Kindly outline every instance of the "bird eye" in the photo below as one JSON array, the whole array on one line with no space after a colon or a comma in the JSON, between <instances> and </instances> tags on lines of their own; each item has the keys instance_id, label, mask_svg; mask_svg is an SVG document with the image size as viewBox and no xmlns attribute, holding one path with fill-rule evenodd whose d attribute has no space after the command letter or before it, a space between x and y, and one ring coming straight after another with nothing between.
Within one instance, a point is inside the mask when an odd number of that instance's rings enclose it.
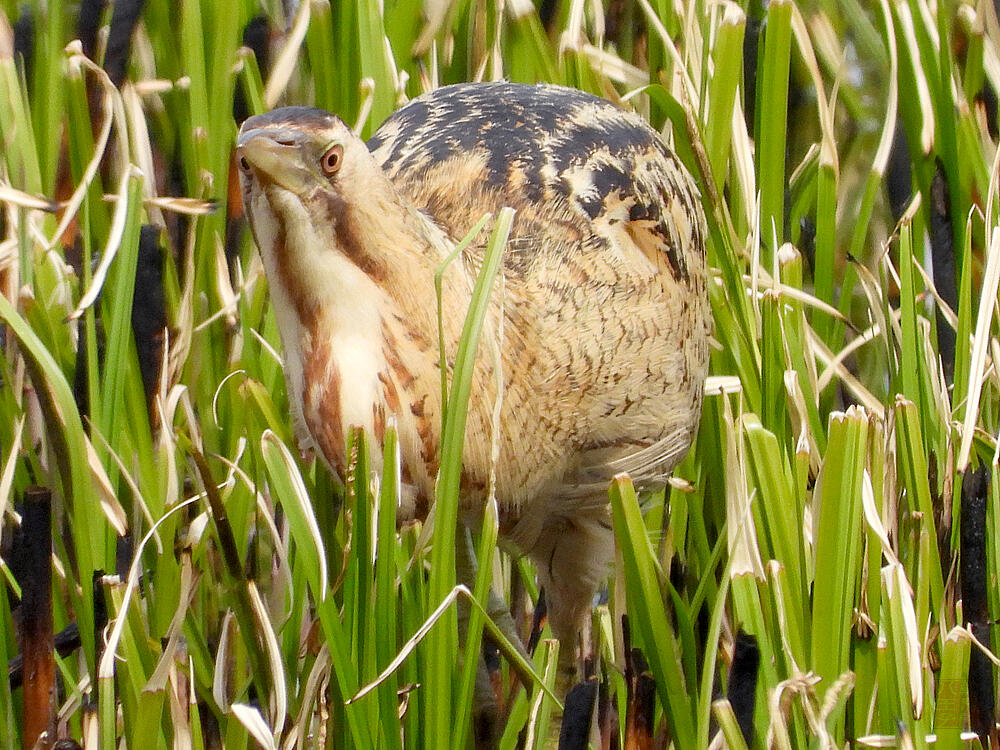
<instances>
[{"instance_id":1,"label":"bird eye","mask_svg":"<svg viewBox=\"0 0 1000 750\"><path fill-rule=\"evenodd\" d=\"M340 169L343 158L343 147L340 145L335 145L326 151L321 160L321 165L324 172L327 176L331 176Z\"/></svg>"},{"instance_id":2,"label":"bird eye","mask_svg":"<svg viewBox=\"0 0 1000 750\"><path fill-rule=\"evenodd\" d=\"M250 165L246 157L241 155L239 158L239 165L241 169L245 172L250 172Z\"/></svg>"}]
</instances>

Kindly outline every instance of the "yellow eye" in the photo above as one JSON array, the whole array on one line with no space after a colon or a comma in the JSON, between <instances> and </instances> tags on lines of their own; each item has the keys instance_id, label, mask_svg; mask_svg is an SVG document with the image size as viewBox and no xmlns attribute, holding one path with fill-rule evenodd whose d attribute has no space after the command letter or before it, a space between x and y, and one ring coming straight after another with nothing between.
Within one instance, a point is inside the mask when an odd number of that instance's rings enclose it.
<instances>
[{"instance_id":1,"label":"yellow eye","mask_svg":"<svg viewBox=\"0 0 1000 750\"><path fill-rule=\"evenodd\" d=\"M339 145L334 145L326 151L321 160L321 166L324 173L328 176L335 174L340 169L343 159L343 146Z\"/></svg>"}]
</instances>

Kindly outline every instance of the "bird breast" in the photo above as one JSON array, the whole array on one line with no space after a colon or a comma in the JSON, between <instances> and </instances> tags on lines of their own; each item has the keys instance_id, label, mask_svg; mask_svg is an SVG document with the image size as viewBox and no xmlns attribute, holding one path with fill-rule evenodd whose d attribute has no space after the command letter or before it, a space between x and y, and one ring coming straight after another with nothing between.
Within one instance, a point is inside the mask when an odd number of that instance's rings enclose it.
<instances>
[{"instance_id":1,"label":"bird breast","mask_svg":"<svg viewBox=\"0 0 1000 750\"><path fill-rule=\"evenodd\" d=\"M401 509L401 518L425 514L438 468L440 404L438 370L431 362L431 347L387 306L367 325L355 317L352 325L344 325L343 317L320 319L314 331L305 330L299 347L287 350L298 357L297 363L286 362L289 392L303 418L304 447L315 446L332 470L345 479L349 468L349 457L344 453L349 430L363 430L371 445L370 463L375 473L381 472L381 447L390 424L396 429L400 446L405 507Z\"/></svg>"},{"instance_id":2,"label":"bird breast","mask_svg":"<svg viewBox=\"0 0 1000 750\"><path fill-rule=\"evenodd\" d=\"M377 373L386 368L381 349L376 341L350 331L338 331L316 340L314 346L303 351L302 373L303 377L300 388L301 410L308 432L333 469L344 477L348 459L345 454L345 437L351 427L363 429L369 435L373 434L377 415L384 410L384 399L380 391Z\"/></svg>"}]
</instances>

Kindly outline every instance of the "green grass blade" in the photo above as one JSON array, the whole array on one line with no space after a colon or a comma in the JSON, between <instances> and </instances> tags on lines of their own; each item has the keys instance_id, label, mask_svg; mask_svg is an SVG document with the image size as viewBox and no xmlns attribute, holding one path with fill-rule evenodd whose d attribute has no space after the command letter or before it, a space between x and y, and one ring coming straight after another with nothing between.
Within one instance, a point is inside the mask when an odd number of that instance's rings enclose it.
<instances>
[{"instance_id":1,"label":"green grass blade","mask_svg":"<svg viewBox=\"0 0 1000 750\"><path fill-rule=\"evenodd\" d=\"M814 519L819 518L815 530L815 577L813 593L811 660L814 670L824 680L819 689L822 695L849 667L849 650L852 628L852 617L861 562L860 528L861 518L861 494L867 444L868 417L862 409L851 408L847 413L833 415L830 420L828 449L817 490L818 513L814 510Z\"/></svg>"},{"instance_id":2,"label":"green grass blade","mask_svg":"<svg viewBox=\"0 0 1000 750\"><path fill-rule=\"evenodd\" d=\"M778 249L771 239L776 236L780 245L784 235L785 163L788 87L791 44L791 26L792 4L787 0L769 2L762 54L759 64L760 81L766 83L757 87L758 95L757 149L761 208L760 215L760 227L762 240L772 253Z\"/></svg>"},{"instance_id":3,"label":"green grass blade","mask_svg":"<svg viewBox=\"0 0 1000 750\"><path fill-rule=\"evenodd\" d=\"M618 477L612 482L610 492L615 532L625 567L626 591L634 628L656 681L658 694L667 716L671 733L679 748L696 748L695 737L694 709L683 673L680 668L680 650L664 607L654 553L648 539L633 486L628 477Z\"/></svg>"},{"instance_id":4,"label":"green grass blade","mask_svg":"<svg viewBox=\"0 0 1000 750\"><path fill-rule=\"evenodd\" d=\"M437 484L429 593L431 603L442 601L455 585L455 540L462 459L467 411L480 335L482 331L503 252L512 226L514 211L505 208L498 215L482 264L470 302L457 353L442 437L440 473ZM431 667L427 677L427 692L429 703L425 731L427 737L450 736L452 725L454 677L452 656L455 652L457 623L453 612L445 617L445 621L431 632L428 645Z\"/></svg>"}]
</instances>

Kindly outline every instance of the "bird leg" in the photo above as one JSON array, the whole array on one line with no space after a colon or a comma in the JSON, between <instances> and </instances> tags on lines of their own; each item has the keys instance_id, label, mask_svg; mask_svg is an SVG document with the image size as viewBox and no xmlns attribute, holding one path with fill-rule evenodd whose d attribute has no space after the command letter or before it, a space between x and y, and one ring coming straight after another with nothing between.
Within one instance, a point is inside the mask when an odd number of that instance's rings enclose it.
<instances>
[{"instance_id":1,"label":"bird leg","mask_svg":"<svg viewBox=\"0 0 1000 750\"><path fill-rule=\"evenodd\" d=\"M496 734L499 729L499 716L497 700L484 658L479 654L476 675L473 712L475 718L477 747L495 745ZM471 532L467 526L460 523L456 540L456 578L474 592L478 567ZM530 662L530 658L522 643L508 605L490 586L485 610L487 614L508 641ZM464 642L468 635L468 625L471 609L469 603L460 598L458 613L460 638ZM530 689L530 677L517 673L526 688Z\"/></svg>"},{"instance_id":2,"label":"bird leg","mask_svg":"<svg viewBox=\"0 0 1000 750\"><path fill-rule=\"evenodd\" d=\"M508 604L491 585L485 608L487 614L503 635L520 653L529 663L531 659L522 642ZM456 570L457 580L473 591L478 568L471 532L464 524L459 531L456 547ZM530 675L526 676L518 673L519 677L528 679L524 686L531 688ZM469 611L466 606L464 615L460 612L460 623L463 615L467 626Z\"/></svg>"},{"instance_id":3,"label":"bird leg","mask_svg":"<svg viewBox=\"0 0 1000 750\"><path fill-rule=\"evenodd\" d=\"M595 592L608 573L614 550L613 533L606 506L581 508L574 516L554 516L546 519L535 543L528 553L535 563L546 595L549 623L560 644L556 690L556 694L562 701L569 691L581 678L581 635L589 617ZM563 712L553 711L551 727L557 736Z\"/></svg>"},{"instance_id":4,"label":"bird leg","mask_svg":"<svg viewBox=\"0 0 1000 750\"><path fill-rule=\"evenodd\" d=\"M496 731L498 712L495 698L484 659L481 653L476 657L478 661L473 699L473 717L477 747L492 746ZM456 543L456 577L459 583L464 584L470 591L474 591L478 566L476 561L470 529L462 523L458 525ZM471 605L463 598L458 601L458 623L460 640L464 643L467 639Z\"/></svg>"}]
</instances>

